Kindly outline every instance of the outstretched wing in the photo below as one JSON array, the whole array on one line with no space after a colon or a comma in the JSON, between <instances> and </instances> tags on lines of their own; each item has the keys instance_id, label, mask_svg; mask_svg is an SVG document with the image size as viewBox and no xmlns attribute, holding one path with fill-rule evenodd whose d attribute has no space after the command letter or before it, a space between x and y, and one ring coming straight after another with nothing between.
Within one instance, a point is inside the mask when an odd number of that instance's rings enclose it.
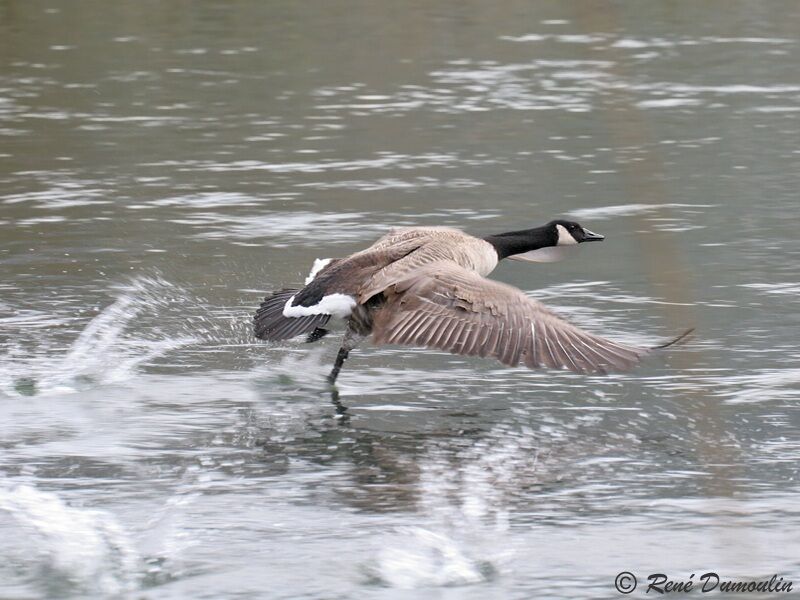
<instances>
[{"instance_id":1,"label":"outstretched wing","mask_svg":"<svg viewBox=\"0 0 800 600\"><path fill-rule=\"evenodd\" d=\"M385 290L386 304L374 314L373 339L375 343L430 347L462 355L491 357L511 366L565 368L578 373L606 372L631 368L652 350L622 344L588 333L557 316L540 303L524 295L520 290L502 283L486 279L451 262L440 262L422 268Z\"/></svg>"}]
</instances>

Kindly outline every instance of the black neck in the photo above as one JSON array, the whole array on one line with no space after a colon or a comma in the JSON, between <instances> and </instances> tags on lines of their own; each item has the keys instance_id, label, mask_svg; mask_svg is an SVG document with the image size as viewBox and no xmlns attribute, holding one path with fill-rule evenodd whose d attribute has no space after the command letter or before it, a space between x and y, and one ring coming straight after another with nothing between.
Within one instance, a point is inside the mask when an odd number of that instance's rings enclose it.
<instances>
[{"instance_id":1,"label":"black neck","mask_svg":"<svg viewBox=\"0 0 800 600\"><path fill-rule=\"evenodd\" d=\"M491 244L495 249L500 260L516 254L519 254L533 250L557 245L558 241L558 236L553 227L546 226L525 230L510 232L488 236L483 239Z\"/></svg>"}]
</instances>

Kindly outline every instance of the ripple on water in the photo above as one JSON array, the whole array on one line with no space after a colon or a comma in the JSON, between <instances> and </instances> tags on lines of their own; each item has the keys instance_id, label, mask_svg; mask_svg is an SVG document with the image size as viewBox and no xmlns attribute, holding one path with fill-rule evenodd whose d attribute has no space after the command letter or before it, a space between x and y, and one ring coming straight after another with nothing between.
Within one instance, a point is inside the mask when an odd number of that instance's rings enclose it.
<instances>
[{"instance_id":1,"label":"ripple on water","mask_svg":"<svg viewBox=\"0 0 800 600\"><path fill-rule=\"evenodd\" d=\"M439 167L456 163L461 164L475 162L452 153L428 153L412 155L390 152L378 152L374 158L347 160L326 159L314 162L288 162L276 163L251 160L244 160L227 162L211 161L187 161L178 163L180 171L201 171L224 172L251 171L265 171L275 173L319 173L332 171L343 172L371 169L396 168L401 169L417 169L429 167ZM485 164L486 160L480 160L477 164Z\"/></svg>"},{"instance_id":2,"label":"ripple on water","mask_svg":"<svg viewBox=\"0 0 800 600\"><path fill-rule=\"evenodd\" d=\"M323 235L329 240L338 241L351 241L363 239L386 231L387 225L383 223L366 221L370 216L365 213L345 212L324 212L297 211L293 212L274 212L239 216L220 213L194 213L184 218L171 220L172 222L194 226L203 230L195 236L210 239L230 238L252 244L259 240L268 239L274 247L283 247L303 241L315 244L318 236ZM314 232L314 237L309 239L309 232ZM347 226L357 223L355 227Z\"/></svg>"},{"instance_id":3,"label":"ripple on water","mask_svg":"<svg viewBox=\"0 0 800 600\"><path fill-rule=\"evenodd\" d=\"M419 176L415 178L405 180L394 178L367 180L352 180L331 182L323 181L299 184L295 187L302 188L308 188L320 190L341 189L347 189L367 192L372 191L395 190L417 190L425 188L463 189L477 187L485 185L481 182L465 178L444 180L436 177Z\"/></svg>"},{"instance_id":4,"label":"ripple on water","mask_svg":"<svg viewBox=\"0 0 800 600\"><path fill-rule=\"evenodd\" d=\"M82 206L109 204L113 202L107 198L108 190L96 186L98 182L86 181L66 181L60 184L52 185L45 190L11 194L0 196L0 203L11 204L29 203L37 208L54 210ZM45 178L57 179L57 173L42 173Z\"/></svg>"},{"instance_id":5,"label":"ripple on water","mask_svg":"<svg viewBox=\"0 0 800 600\"><path fill-rule=\"evenodd\" d=\"M369 89L363 84L317 88L318 109L329 114L345 113L354 115L387 114L397 115L424 110L449 113L481 112L502 109L529 111L548 111L587 112L604 105L619 109L619 91L631 92L632 104L641 108L664 110L709 110L732 107L720 102L720 98L751 94L763 95L762 106L734 108L746 112L773 110L787 112L798 109L793 99L799 88L793 81L763 84L716 84L699 85L683 82L648 82L632 76L619 67L620 62L630 60L638 61L672 57L675 53L688 53L715 44L734 44L752 47L753 52L766 52L770 47L795 45L796 40L777 38L704 36L695 38L635 38L606 34L574 34L532 33L519 36L500 36L502 40L514 42L554 42L558 44L591 44L600 56L614 60L566 60L540 59L518 63L508 63L468 58L450 61L448 67L429 72L430 85L399 85L395 90Z\"/></svg>"},{"instance_id":6,"label":"ripple on water","mask_svg":"<svg viewBox=\"0 0 800 600\"><path fill-rule=\"evenodd\" d=\"M568 214L578 219L584 219L601 220L623 216L642 215L654 230L673 232L681 232L706 228L706 225L699 224L697 216L708 213L708 209L716 209L719 205L707 204L665 203L642 204L638 202L629 204L571 210Z\"/></svg>"}]
</instances>

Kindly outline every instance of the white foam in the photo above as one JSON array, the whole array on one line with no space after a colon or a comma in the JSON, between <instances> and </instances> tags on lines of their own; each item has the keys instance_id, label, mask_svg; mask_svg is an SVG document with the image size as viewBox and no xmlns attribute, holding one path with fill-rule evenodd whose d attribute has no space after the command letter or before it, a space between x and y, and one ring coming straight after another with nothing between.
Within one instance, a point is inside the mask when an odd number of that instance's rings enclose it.
<instances>
[{"instance_id":1,"label":"white foam","mask_svg":"<svg viewBox=\"0 0 800 600\"><path fill-rule=\"evenodd\" d=\"M332 258L327 258L325 259L315 259L311 270L304 283L307 285L311 283L315 278L319 272L323 269L331 262Z\"/></svg>"},{"instance_id":2,"label":"white foam","mask_svg":"<svg viewBox=\"0 0 800 600\"><path fill-rule=\"evenodd\" d=\"M315 315L326 314L341 318L349 317L356 304L355 298L345 294L335 293L324 296L316 305L306 307L304 306L291 306L295 296L292 296L286 303L283 310L283 316L294 318Z\"/></svg>"}]
</instances>

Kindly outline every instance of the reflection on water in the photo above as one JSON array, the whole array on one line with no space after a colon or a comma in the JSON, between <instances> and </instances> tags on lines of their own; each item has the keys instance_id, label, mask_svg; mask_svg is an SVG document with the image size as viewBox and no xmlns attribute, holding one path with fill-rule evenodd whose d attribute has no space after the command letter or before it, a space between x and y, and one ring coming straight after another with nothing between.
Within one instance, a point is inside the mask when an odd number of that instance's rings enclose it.
<instances>
[{"instance_id":1,"label":"reflection on water","mask_svg":"<svg viewBox=\"0 0 800 600\"><path fill-rule=\"evenodd\" d=\"M792 219L798 185L798 7L793 3L655 4L471 3L389 5L200 3L189 10L172 2L112 6L88 0L75 7L9 0L0 4L0 265L0 591L7 597L239 597L504 598L608 596L619 571L686 575L709 566L730 579L797 573L797 540L788 524L797 518L798 442L797 237ZM250 335L251 313L265 291L302 281L314 259L351 253L399 224L450 225L486 235L563 215L596 224L607 240L563 263L543 266L502 265L495 274L593 331L636 343L654 343L696 325L693 342L650 361L636 372L600 377L520 370L434 352L366 347L354 352L339 381L340 415L323 383L337 348L336 334L315 345L257 343Z\"/></svg>"}]
</instances>

